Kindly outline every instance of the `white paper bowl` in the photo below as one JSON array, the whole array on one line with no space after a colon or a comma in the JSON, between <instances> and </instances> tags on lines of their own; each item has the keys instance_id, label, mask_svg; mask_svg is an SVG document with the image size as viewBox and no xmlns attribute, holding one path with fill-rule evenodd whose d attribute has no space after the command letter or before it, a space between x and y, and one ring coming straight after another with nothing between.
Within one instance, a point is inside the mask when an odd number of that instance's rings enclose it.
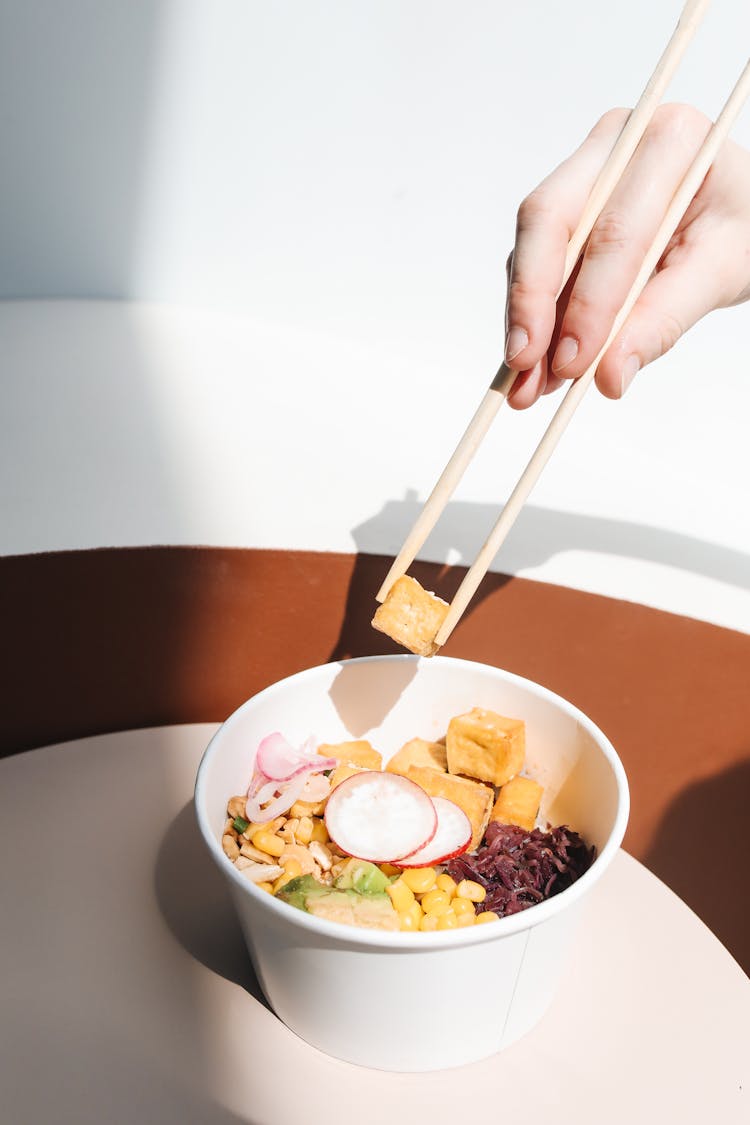
<instances>
[{"instance_id":1,"label":"white paper bowl","mask_svg":"<svg viewBox=\"0 0 750 1125\"><path fill-rule=\"evenodd\" d=\"M202 836L230 886L258 980L274 1011L292 1031L325 1053L353 1063L394 1071L429 1071L468 1063L490 1056L528 1032L543 1015L553 997L586 895L608 867L624 835L630 803L623 766L607 738L585 715L563 699L536 684L490 666L444 657L428 659L400 655L362 658L313 668L276 683L244 703L219 729L206 751L197 776L195 803ZM256 889L225 857L220 844L228 797L247 790L257 743L269 732L280 729L294 745L313 735L326 743L367 737L386 759L414 736L435 740L444 735L449 718L477 706L526 720L528 772L546 787L542 811L553 824L567 823L597 847L597 859L577 882L556 897L504 920L465 929L418 934L370 931L317 919Z\"/></svg>"}]
</instances>

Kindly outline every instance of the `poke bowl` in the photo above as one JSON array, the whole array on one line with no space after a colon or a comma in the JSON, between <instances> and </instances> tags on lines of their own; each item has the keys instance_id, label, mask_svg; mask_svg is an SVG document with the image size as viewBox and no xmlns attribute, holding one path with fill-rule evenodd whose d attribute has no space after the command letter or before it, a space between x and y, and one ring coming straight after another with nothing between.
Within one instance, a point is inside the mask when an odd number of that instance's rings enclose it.
<instances>
[{"instance_id":1,"label":"poke bowl","mask_svg":"<svg viewBox=\"0 0 750 1125\"><path fill-rule=\"evenodd\" d=\"M203 755L196 781L195 808L202 838L228 884L258 981L273 1011L293 1032L321 1051L348 1062L389 1071L432 1071L477 1061L498 1052L532 1030L552 1002L591 889L604 874L622 841L630 808L624 767L606 736L576 707L542 686L495 667L454 658L395 655L353 659L311 668L276 683L246 701L222 724ZM282 732L292 747L321 744L333 748L355 742L376 747L385 767L382 774L356 770L333 793L358 792L340 850L338 871L352 867L359 849L351 834L369 822L368 794L390 777L390 788L416 786L403 775L385 771L401 749L413 741L440 748L452 720L481 713L522 719L525 735L524 773L542 794L537 826L564 826L585 843L590 859L559 892L500 916L490 909L486 926L472 914L465 924L428 928L418 903L411 908L424 925L384 928L348 924L337 916L300 908L288 890L310 883L310 877L278 879L283 888L275 894L270 882L258 883L232 861L227 830L227 807L232 795L251 793L257 772L256 752L272 732ZM381 865L391 902L396 902L393 884L401 886L408 872L444 870L403 859ZM463 860L465 875L490 838L490 827L480 849L470 852L467 837L443 877L455 893L462 875L451 865ZM375 848L383 816L371 818L369 846ZM335 890L344 876L336 880L333 897L345 902L357 895ZM412 856L436 856L434 844L411 852ZM455 783L490 785L457 775ZM242 851L252 856L257 850L250 842ZM237 830L249 824L240 815Z\"/></svg>"}]
</instances>

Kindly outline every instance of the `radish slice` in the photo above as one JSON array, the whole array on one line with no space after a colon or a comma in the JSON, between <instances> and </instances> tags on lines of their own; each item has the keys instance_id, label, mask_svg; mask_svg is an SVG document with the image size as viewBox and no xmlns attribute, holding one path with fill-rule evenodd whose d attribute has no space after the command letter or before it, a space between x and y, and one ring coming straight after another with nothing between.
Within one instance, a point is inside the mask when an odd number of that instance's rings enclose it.
<instances>
[{"instance_id":1,"label":"radish slice","mask_svg":"<svg viewBox=\"0 0 750 1125\"><path fill-rule=\"evenodd\" d=\"M434 836L437 826L437 812L429 795L414 782L398 774L376 771L363 771L344 780L333 791L326 804L325 821L328 834L340 850L356 858L377 862L394 862L424 847Z\"/></svg>"},{"instance_id":2,"label":"radish slice","mask_svg":"<svg viewBox=\"0 0 750 1125\"><path fill-rule=\"evenodd\" d=\"M437 796L431 798L437 814L437 826L435 834L427 844L397 862L402 868L425 867L446 861L466 851L470 844L472 833L471 823L465 812L456 804L448 799Z\"/></svg>"},{"instance_id":3,"label":"radish slice","mask_svg":"<svg viewBox=\"0 0 750 1125\"><path fill-rule=\"evenodd\" d=\"M338 763L336 759L323 757L315 753L315 742L313 738L308 739L300 749L295 749L281 733L274 732L263 739L259 744L256 755L256 769L268 778L283 781L289 780L301 773L315 773L335 768Z\"/></svg>"}]
</instances>

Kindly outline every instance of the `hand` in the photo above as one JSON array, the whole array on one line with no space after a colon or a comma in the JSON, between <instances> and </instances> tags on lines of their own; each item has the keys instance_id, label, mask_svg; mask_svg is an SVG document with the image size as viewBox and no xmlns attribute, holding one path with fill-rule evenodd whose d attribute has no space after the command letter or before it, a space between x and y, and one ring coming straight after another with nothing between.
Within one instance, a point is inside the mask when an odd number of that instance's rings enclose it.
<instances>
[{"instance_id":1,"label":"hand","mask_svg":"<svg viewBox=\"0 0 750 1125\"><path fill-rule=\"evenodd\" d=\"M709 119L688 105L659 106L629 165L597 220L578 266L557 302L567 245L593 185L627 117L628 110L611 110L601 118L581 146L524 200L518 212L516 243L508 262L509 283L506 313L506 363L520 372L508 400L513 407L524 408L589 367L604 344L673 195L710 127ZM619 399L639 370L669 350L686 330L709 312L750 298L750 152L727 140L680 223L657 267L624 325L598 365L595 382L605 397Z\"/></svg>"}]
</instances>

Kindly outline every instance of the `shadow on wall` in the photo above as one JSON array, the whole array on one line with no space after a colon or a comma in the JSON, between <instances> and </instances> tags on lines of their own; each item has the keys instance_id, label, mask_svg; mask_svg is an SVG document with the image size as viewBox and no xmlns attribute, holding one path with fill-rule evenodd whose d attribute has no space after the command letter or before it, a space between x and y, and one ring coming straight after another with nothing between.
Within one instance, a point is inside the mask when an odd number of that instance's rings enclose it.
<instances>
[{"instance_id":1,"label":"shadow on wall","mask_svg":"<svg viewBox=\"0 0 750 1125\"><path fill-rule=\"evenodd\" d=\"M750 969L750 929L747 904L747 873L750 869L750 838L747 827L750 804L750 737L747 749L747 759L720 773L689 785L672 802L665 812L650 847L642 858L645 865L657 875L700 917L708 922L716 935L745 969Z\"/></svg>"},{"instance_id":2,"label":"shadow on wall","mask_svg":"<svg viewBox=\"0 0 750 1125\"><path fill-rule=\"evenodd\" d=\"M561 552L575 550L630 557L676 568L750 590L750 555L679 533L633 522L569 513L527 504L522 510L501 553L507 573L488 572L465 614L465 620L489 597L508 582L510 574L538 566ZM388 500L379 513L351 530L359 552L348 591L347 604L339 639L329 658L333 660L370 653L380 654L401 651L390 639L374 631L368 626L376 606L374 596L387 571L389 562L375 579L368 557L397 552L423 507L414 490L407 490L402 500ZM451 559L451 566L415 560L408 573L450 602L464 574L463 568L472 562L502 509L497 505L463 501L450 501L422 550L429 559Z\"/></svg>"},{"instance_id":3,"label":"shadow on wall","mask_svg":"<svg viewBox=\"0 0 750 1125\"><path fill-rule=\"evenodd\" d=\"M502 550L503 566L508 573L538 566L561 552L575 550L624 556L673 567L750 590L750 554L716 545L695 537L639 523L571 513L527 504L522 510ZM449 503L422 550L425 556L435 559L451 558L455 564L470 565L502 510L501 505L453 500ZM378 514L351 530L359 552L374 553L396 553L423 507L414 490L407 490L403 499L387 501Z\"/></svg>"},{"instance_id":4,"label":"shadow on wall","mask_svg":"<svg viewBox=\"0 0 750 1125\"><path fill-rule=\"evenodd\" d=\"M4 34L0 34L0 102L3 106L0 139L3 155L3 175L0 179L0 215L21 217L19 222L5 221L0 229L0 298L60 296L123 296L130 284L137 249L153 104L155 74L166 5L163 0L131 0L123 4L78 0L57 4L42 0L4 5Z\"/></svg>"}]
</instances>

